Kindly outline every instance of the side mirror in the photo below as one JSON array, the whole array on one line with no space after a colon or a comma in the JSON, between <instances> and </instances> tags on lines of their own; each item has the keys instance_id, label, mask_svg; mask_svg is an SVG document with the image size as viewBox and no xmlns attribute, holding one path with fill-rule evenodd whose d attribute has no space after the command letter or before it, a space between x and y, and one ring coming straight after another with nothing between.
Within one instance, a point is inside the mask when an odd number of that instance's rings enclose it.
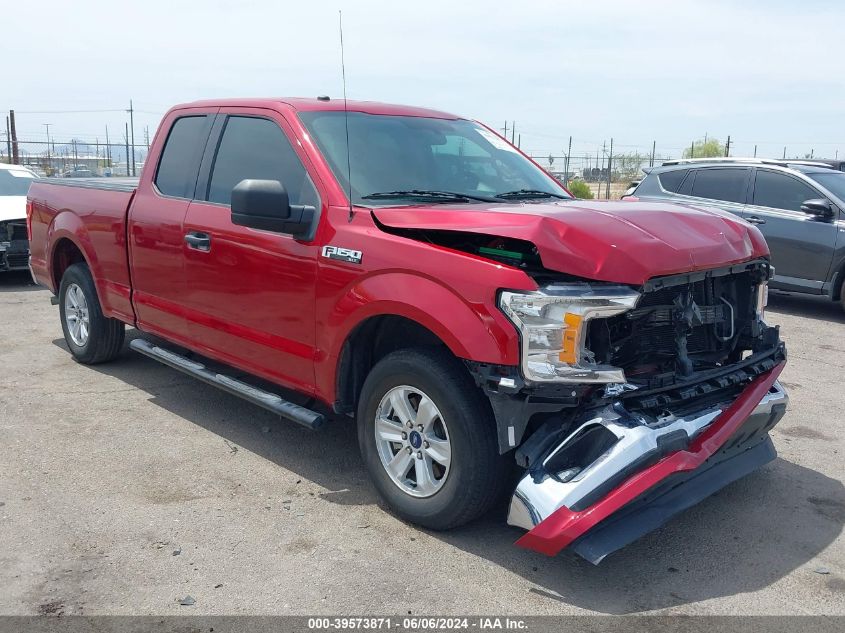
<instances>
[{"instance_id":1,"label":"side mirror","mask_svg":"<svg viewBox=\"0 0 845 633\"><path fill-rule=\"evenodd\" d=\"M834 211L830 202L825 199L811 199L803 202L800 208L802 212L822 218L829 218L834 215Z\"/></svg>"},{"instance_id":2,"label":"side mirror","mask_svg":"<svg viewBox=\"0 0 845 633\"><path fill-rule=\"evenodd\" d=\"M301 236L309 232L316 212L314 207L290 204L288 194L281 182L273 180L244 179L233 188L231 198L231 216L233 224L262 230Z\"/></svg>"}]
</instances>

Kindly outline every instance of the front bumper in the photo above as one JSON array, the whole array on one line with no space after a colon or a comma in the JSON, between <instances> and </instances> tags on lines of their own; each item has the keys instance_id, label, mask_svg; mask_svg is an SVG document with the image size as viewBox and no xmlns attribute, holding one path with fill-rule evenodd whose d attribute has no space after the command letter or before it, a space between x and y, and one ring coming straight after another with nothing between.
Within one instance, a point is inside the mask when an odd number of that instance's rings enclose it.
<instances>
[{"instance_id":1,"label":"front bumper","mask_svg":"<svg viewBox=\"0 0 845 633\"><path fill-rule=\"evenodd\" d=\"M788 398L777 379L785 363L781 363L752 381L733 401L649 424L617 404L593 413L520 480L510 504L508 523L529 530L516 544L551 556L569 546L593 563L662 524L671 517L774 458L775 452L767 433L784 415Z\"/></svg>"},{"instance_id":2,"label":"front bumper","mask_svg":"<svg viewBox=\"0 0 845 633\"><path fill-rule=\"evenodd\" d=\"M29 265L29 243L25 240L13 240L10 242L0 242L0 271L19 270L27 270Z\"/></svg>"}]
</instances>

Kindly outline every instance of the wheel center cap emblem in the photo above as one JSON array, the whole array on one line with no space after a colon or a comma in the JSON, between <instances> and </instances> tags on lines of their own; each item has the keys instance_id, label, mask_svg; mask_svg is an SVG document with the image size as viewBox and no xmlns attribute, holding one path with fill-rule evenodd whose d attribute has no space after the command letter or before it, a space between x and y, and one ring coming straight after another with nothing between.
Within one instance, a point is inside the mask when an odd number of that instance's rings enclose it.
<instances>
[{"instance_id":1,"label":"wheel center cap emblem","mask_svg":"<svg viewBox=\"0 0 845 633\"><path fill-rule=\"evenodd\" d=\"M411 445L414 449L419 449L422 444L422 438L420 434L416 431L412 431L409 436L409 440Z\"/></svg>"}]
</instances>

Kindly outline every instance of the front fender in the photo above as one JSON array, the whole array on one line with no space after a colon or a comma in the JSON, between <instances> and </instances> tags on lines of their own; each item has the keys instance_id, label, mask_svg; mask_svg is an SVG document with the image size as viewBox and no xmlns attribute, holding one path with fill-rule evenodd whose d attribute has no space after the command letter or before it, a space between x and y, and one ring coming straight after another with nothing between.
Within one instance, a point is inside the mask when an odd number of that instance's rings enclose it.
<instances>
[{"instance_id":1,"label":"front fender","mask_svg":"<svg viewBox=\"0 0 845 633\"><path fill-rule=\"evenodd\" d=\"M457 293L443 282L421 274L402 271L390 271L360 278L342 294L329 311L324 327L317 329L322 339L320 348L327 351L317 362L318 390L329 395L328 402L334 399L337 364L344 343L353 331L368 318L385 315L393 315L407 318L426 328L439 338L455 356L484 363L514 365L519 364L519 340L515 328L497 308L493 288L486 300L473 301Z\"/></svg>"}]
</instances>

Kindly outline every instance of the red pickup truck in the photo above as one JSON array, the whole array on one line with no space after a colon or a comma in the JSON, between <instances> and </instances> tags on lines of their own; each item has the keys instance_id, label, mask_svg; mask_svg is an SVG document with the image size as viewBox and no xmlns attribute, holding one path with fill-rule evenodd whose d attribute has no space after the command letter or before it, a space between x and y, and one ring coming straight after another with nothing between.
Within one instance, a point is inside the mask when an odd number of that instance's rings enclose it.
<instances>
[{"instance_id":1,"label":"red pickup truck","mask_svg":"<svg viewBox=\"0 0 845 633\"><path fill-rule=\"evenodd\" d=\"M719 210L654 203L580 201L517 149L479 122L432 110L320 98L217 100L177 106L165 115L139 181L38 180L28 192L28 223L33 277L57 296L65 340L79 363L104 363L121 353L126 324L140 331L130 348L310 428L320 428L329 410L356 419L361 454L375 486L395 513L430 529L447 529L471 521L511 492L508 523L527 530L517 543L551 555L568 546L594 563L776 455L768 431L784 415L787 397L777 380L786 358L778 330L763 322L767 282L772 274L766 245L757 229ZM287 388L310 398L304 407L282 396Z\"/></svg>"}]
</instances>

